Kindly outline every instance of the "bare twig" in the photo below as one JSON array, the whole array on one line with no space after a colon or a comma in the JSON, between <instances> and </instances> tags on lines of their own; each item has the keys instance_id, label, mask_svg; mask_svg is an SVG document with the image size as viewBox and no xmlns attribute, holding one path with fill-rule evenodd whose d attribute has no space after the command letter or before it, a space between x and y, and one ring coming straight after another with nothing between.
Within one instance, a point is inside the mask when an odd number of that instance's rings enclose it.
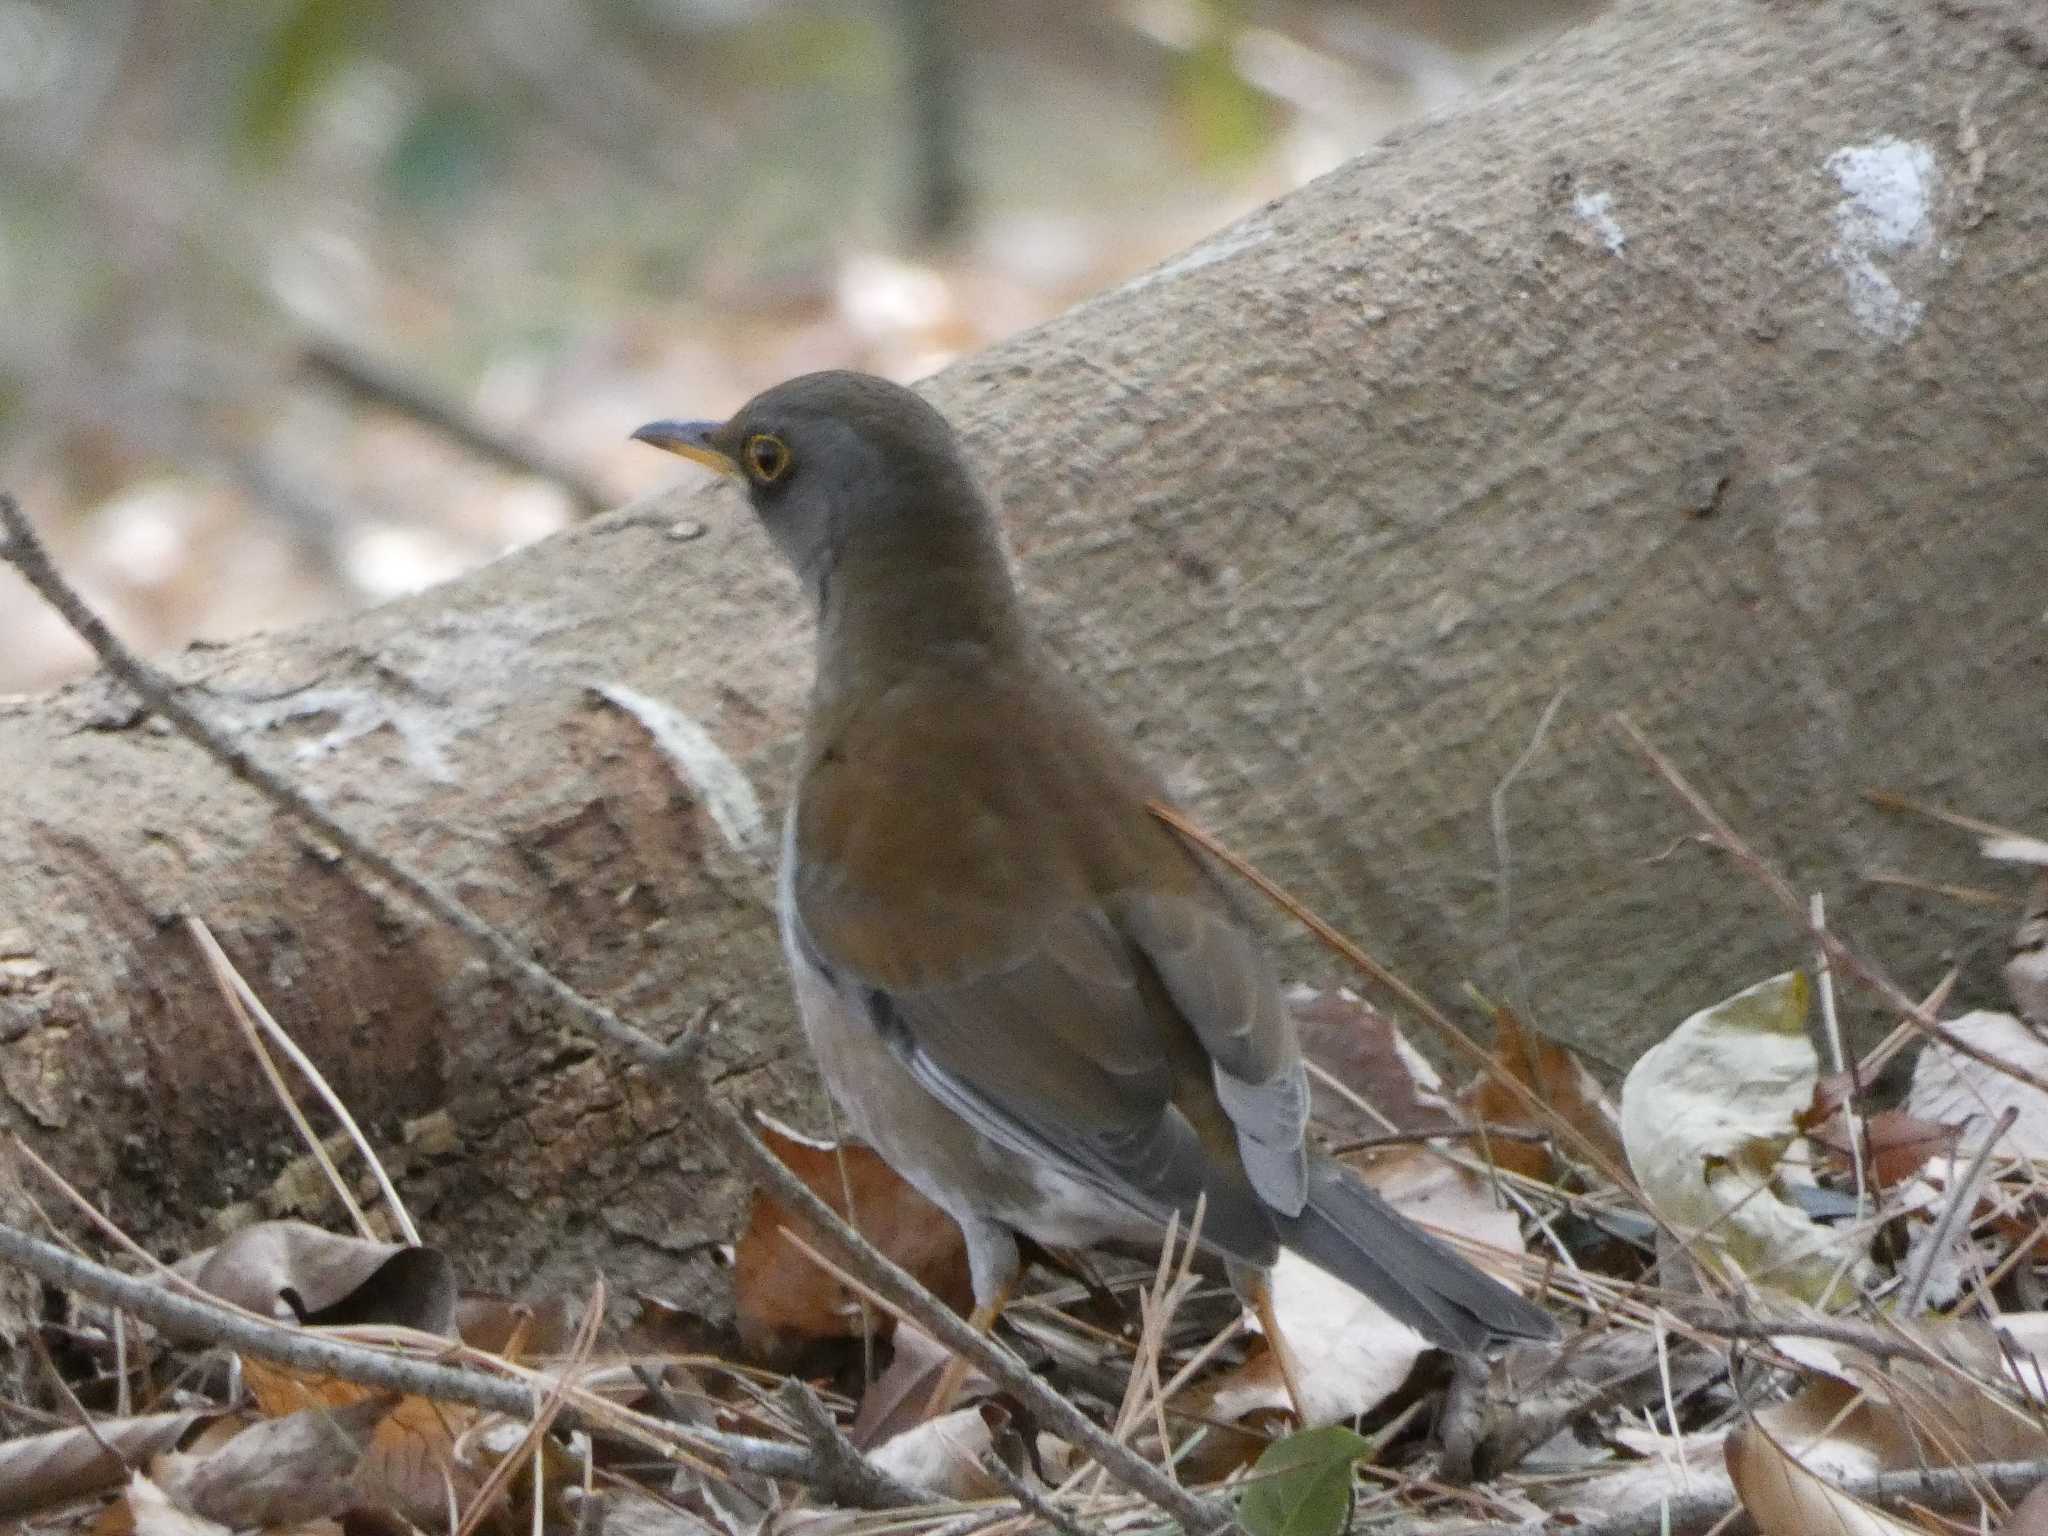
<instances>
[{"instance_id":1,"label":"bare twig","mask_svg":"<svg viewBox=\"0 0 2048 1536\"><path fill-rule=\"evenodd\" d=\"M1612 716L1615 729L1689 808L1712 839L1769 892L1802 928L1810 928L1807 904L1785 878L1754 851L1673 764L1625 714ZM2046 1093L2048 1080L2014 1063L2003 1060L1955 1034L1912 999L1874 962L1865 960L1833 931L1821 931L1813 934L1837 970L1862 982L1924 1033L1951 1050Z\"/></svg>"},{"instance_id":2,"label":"bare twig","mask_svg":"<svg viewBox=\"0 0 2048 1536\"><path fill-rule=\"evenodd\" d=\"M1101 1536L1082 1522L1070 1512L1035 1488L1028 1479L1011 1470L992 1450L981 1457L981 1468L996 1482L1027 1512L1036 1516L1063 1536Z\"/></svg>"},{"instance_id":3,"label":"bare twig","mask_svg":"<svg viewBox=\"0 0 2048 1536\"><path fill-rule=\"evenodd\" d=\"M1984 838L2025 839L2025 834L1999 824L1917 800L1893 791L1877 788L1864 790L1864 797L1869 803L1882 809L1922 816Z\"/></svg>"},{"instance_id":4,"label":"bare twig","mask_svg":"<svg viewBox=\"0 0 2048 1536\"><path fill-rule=\"evenodd\" d=\"M177 684L129 652L56 570L38 536L12 496L0 492L0 553L91 647L107 670L138 695L142 702L235 776L288 814L308 825L324 840L461 933L498 966L501 972L531 993L580 1020L584 1028L657 1069L679 1065L694 1055L701 1039L689 1036L673 1047L665 1047L603 1005L575 990L534 961L507 937L437 885L370 845L269 767L258 762L184 702Z\"/></svg>"},{"instance_id":5,"label":"bare twig","mask_svg":"<svg viewBox=\"0 0 2048 1536\"><path fill-rule=\"evenodd\" d=\"M538 1407L519 1445L500 1458L471 1501L470 1506L455 1531L455 1536L471 1536L512 1480L529 1453L538 1456L542 1439L563 1410L565 1389L579 1372L586 1368L604 1314L605 1292L603 1278L598 1276L567 1358ZM532 1503L537 1511L543 1503L539 1483L539 1465L537 1461Z\"/></svg>"},{"instance_id":6,"label":"bare twig","mask_svg":"<svg viewBox=\"0 0 2048 1536\"><path fill-rule=\"evenodd\" d=\"M504 468L550 482L564 491L574 502L579 516L590 517L604 510L611 500L594 482L574 468L550 456L526 438L496 428L430 386L335 338L317 335L305 341L300 358L306 368L366 403L394 410Z\"/></svg>"},{"instance_id":7,"label":"bare twig","mask_svg":"<svg viewBox=\"0 0 2048 1536\"><path fill-rule=\"evenodd\" d=\"M128 1312L170 1333L218 1344L296 1371L327 1376L525 1419L535 1410L531 1385L342 1340L318 1331L261 1320L223 1303L184 1296L150 1281L128 1276L0 1223L0 1257L46 1282ZM598 1420L572 1403L561 1417L579 1427L628 1432L659 1453L713 1453L746 1470L810 1484L817 1473L812 1455L803 1448L696 1426L666 1426L624 1412Z\"/></svg>"},{"instance_id":8,"label":"bare twig","mask_svg":"<svg viewBox=\"0 0 2048 1536\"><path fill-rule=\"evenodd\" d=\"M1869 884L1896 887L1940 896L1969 905L2003 910L2010 907L2010 898L2004 894L1984 888L1929 880L1907 873L1885 870L1872 870L1864 873L1863 880Z\"/></svg>"},{"instance_id":9,"label":"bare twig","mask_svg":"<svg viewBox=\"0 0 2048 1536\"><path fill-rule=\"evenodd\" d=\"M816 1490L834 1503L871 1510L928 1505L936 1502L934 1495L905 1483L875 1466L854 1446L810 1387L795 1378L784 1379L774 1398L794 1419L813 1455L822 1480Z\"/></svg>"},{"instance_id":10,"label":"bare twig","mask_svg":"<svg viewBox=\"0 0 2048 1536\"><path fill-rule=\"evenodd\" d=\"M282 1027L237 968L233 966L206 925L196 917L188 917L188 924L217 971L224 971L227 982L251 1021L283 1052L336 1119L366 1165L403 1240L415 1246L422 1244L420 1234L374 1148L347 1106L315 1064Z\"/></svg>"},{"instance_id":11,"label":"bare twig","mask_svg":"<svg viewBox=\"0 0 2048 1536\"><path fill-rule=\"evenodd\" d=\"M247 985L204 922L196 916L187 916L186 927L206 960L223 999L272 1090L362 1238L377 1242L378 1236L326 1148L323 1140L313 1129L266 1046L243 993ZM394 1194L390 1207L406 1233L407 1241L417 1246L420 1240ZM367 1143L361 1140L351 1116L345 1123L357 1136L357 1146L368 1156ZM284 1033L272 1018L271 1026L280 1036Z\"/></svg>"},{"instance_id":12,"label":"bare twig","mask_svg":"<svg viewBox=\"0 0 2048 1536\"><path fill-rule=\"evenodd\" d=\"M37 1360L74 1415L79 1425L85 1432L125 1475L133 1473L133 1465L105 1436L55 1362L38 1329L28 1329L27 1336Z\"/></svg>"},{"instance_id":13,"label":"bare twig","mask_svg":"<svg viewBox=\"0 0 2048 1536\"><path fill-rule=\"evenodd\" d=\"M1326 1148L1328 1155L1335 1156L1387 1147L1424 1144L1438 1140L1455 1141L1479 1139L1530 1144L1548 1144L1556 1140L1555 1132L1543 1129L1508 1127L1487 1124L1475 1126L1447 1126L1442 1128L1380 1134L1333 1144Z\"/></svg>"},{"instance_id":14,"label":"bare twig","mask_svg":"<svg viewBox=\"0 0 2048 1536\"><path fill-rule=\"evenodd\" d=\"M174 684L128 652L59 574L13 497L0 493L0 558L6 558L94 649L108 669L207 755L476 944L514 984L565 1010L588 1031L679 1083L682 1068L695 1066L701 1031L670 1048L529 959L510 938L417 872L366 842L216 730L180 699ZM968 1357L1002 1387L1016 1394L1042 1423L1099 1464L1120 1482L1197 1534L1235 1524L1228 1507L1199 1497L1109 1435L1001 1344L975 1330L898 1265L872 1246L787 1168L735 1111L714 1098L694 1070L677 1103L699 1127L722 1140L787 1206L808 1219L840 1248L853 1272L949 1348ZM806 1474L811 1470L808 1453L776 1446L797 1456Z\"/></svg>"},{"instance_id":15,"label":"bare twig","mask_svg":"<svg viewBox=\"0 0 2048 1536\"><path fill-rule=\"evenodd\" d=\"M1825 941L1827 927L1824 895L1817 891L1810 896L1810 920L1816 940L1816 961L1824 1036L1829 1049L1831 1070L1836 1074L1849 1073L1850 1088L1841 1109L1848 1136L1855 1188L1857 1216L1862 1217L1869 1208L1868 1175L1863 1120L1860 1105L1864 1083L1855 1070L1856 1063L1847 1056L1836 1000L1833 969Z\"/></svg>"},{"instance_id":16,"label":"bare twig","mask_svg":"<svg viewBox=\"0 0 2048 1536\"><path fill-rule=\"evenodd\" d=\"M1495 848L1497 900L1501 933L1514 973L1518 1007L1527 1007L1528 999L1520 945L1515 933L1512 915L1512 863L1508 820L1507 795L1514 783L1536 758L1570 689L1560 687L1545 706L1526 746L1493 789L1489 801L1492 834Z\"/></svg>"},{"instance_id":17,"label":"bare twig","mask_svg":"<svg viewBox=\"0 0 2048 1536\"><path fill-rule=\"evenodd\" d=\"M2012 1127L2019 1115L2018 1105L2008 1105L1995 1123L1982 1146L1978 1148L1963 1176L1955 1185L1951 1197L1923 1251L1923 1256L1904 1283L1899 1303L1901 1314L1910 1316L1918 1312L1935 1265L1954 1235L1958 1221L1967 1234L1978 1190L1994 1147Z\"/></svg>"},{"instance_id":18,"label":"bare twig","mask_svg":"<svg viewBox=\"0 0 2048 1536\"><path fill-rule=\"evenodd\" d=\"M2048 1476L2048 1461L2009 1461L1885 1472L1831 1483L1840 1491L1867 1503L1892 1507L1920 1505L1936 1511L1974 1511L1980 1506L1981 1492L1986 1490L2014 1504ZM1575 1536L1699 1536L1711 1530L1723 1536L1753 1536L1757 1528L1747 1512L1726 1493L1704 1493L1675 1498L1632 1510L1612 1518L1577 1527Z\"/></svg>"}]
</instances>

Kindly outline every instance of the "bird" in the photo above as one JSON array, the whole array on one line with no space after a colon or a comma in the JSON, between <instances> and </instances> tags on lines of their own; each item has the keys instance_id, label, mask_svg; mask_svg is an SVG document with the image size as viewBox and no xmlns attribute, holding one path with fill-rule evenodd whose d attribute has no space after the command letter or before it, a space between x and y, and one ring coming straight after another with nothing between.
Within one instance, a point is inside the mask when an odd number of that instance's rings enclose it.
<instances>
[{"instance_id":1,"label":"bird","mask_svg":"<svg viewBox=\"0 0 2048 1536\"><path fill-rule=\"evenodd\" d=\"M1450 1251L1309 1142L1306 1064L1274 968L1220 878L1150 807L1173 803L1162 780L1125 745L1032 629L993 510L946 418L916 391L865 373L826 370L769 387L725 420L658 420L631 436L732 477L808 595L815 619L814 677L783 834L775 905L797 1008L826 1085L852 1130L962 1229L979 1328L989 1328L1020 1277L1020 1237L1053 1251L1147 1242L1191 1223L1261 1321L1300 1417L1299 1365L1273 1314L1269 1273L1284 1248L1349 1284L1434 1345L1462 1354L1558 1334L1552 1315Z\"/></svg>"}]
</instances>

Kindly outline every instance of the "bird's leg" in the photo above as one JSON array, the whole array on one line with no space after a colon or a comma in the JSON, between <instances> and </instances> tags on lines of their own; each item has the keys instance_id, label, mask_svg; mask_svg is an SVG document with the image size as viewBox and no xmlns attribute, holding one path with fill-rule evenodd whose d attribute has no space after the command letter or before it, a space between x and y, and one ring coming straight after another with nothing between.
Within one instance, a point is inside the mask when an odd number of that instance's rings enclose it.
<instances>
[{"instance_id":1,"label":"bird's leg","mask_svg":"<svg viewBox=\"0 0 2048 1536\"><path fill-rule=\"evenodd\" d=\"M923 1419L927 1421L940 1417L949 1410L970 1370L970 1363L964 1355L955 1353L949 1360L925 1406ZM1016 1276L1013 1272L990 1298L977 1304L969 1319L970 1326L978 1333L986 1335L990 1332L1015 1288Z\"/></svg>"},{"instance_id":2,"label":"bird's leg","mask_svg":"<svg viewBox=\"0 0 2048 1536\"><path fill-rule=\"evenodd\" d=\"M1274 1303L1270 1274L1259 1273L1244 1278L1241 1290L1258 1318L1263 1332L1280 1370L1287 1395L1298 1427L1305 1428L1309 1426L1300 1364L1281 1326Z\"/></svg>"}]
</instances>

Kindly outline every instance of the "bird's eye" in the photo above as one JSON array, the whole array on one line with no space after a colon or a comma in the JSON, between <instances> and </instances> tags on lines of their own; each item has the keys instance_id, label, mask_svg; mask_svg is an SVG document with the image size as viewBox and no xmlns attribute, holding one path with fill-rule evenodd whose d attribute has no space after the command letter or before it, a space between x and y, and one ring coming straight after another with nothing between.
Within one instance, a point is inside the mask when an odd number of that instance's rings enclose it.
<instances>
[{"instance_id":1,"label":"bird's eye","mask_svg":"<svg viewBox=\"0 0 2048 1536\"><path fill-rule=\"evenodd\" d=\"M789 470L791 459L789 449L781 439L771 434L762 433L751 436L746 442L744 452L747 467L755 480L764 485L777 481Z\"/></svg>"}]
</instances>

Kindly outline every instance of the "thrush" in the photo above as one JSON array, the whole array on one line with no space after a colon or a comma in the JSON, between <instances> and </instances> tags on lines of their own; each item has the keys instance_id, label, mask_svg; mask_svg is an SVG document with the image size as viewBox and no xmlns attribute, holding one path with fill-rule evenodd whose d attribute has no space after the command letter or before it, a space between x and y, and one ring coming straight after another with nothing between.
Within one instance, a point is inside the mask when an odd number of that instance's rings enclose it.
<instances>
[{"instance_id":1,"label":"thrush","mask_svg":"<svg viewBox=\"0 0 2048 1536\"><path fill-rule=\"evenodd\" d=\"M1439 1347L1471 1353L1498 1341L1554 1337L1552 1317L1453 1253L1306 1142L1309 1095L1303 1057L1273 969L1213 872L1147 806L1169 800L1161 781L1126 749L1034 636L1014 585L994 514L944 417L915 393L869 375L824 371L769 388L727 421L656 421L633 436L735 476L816 609L815 677L781 852L780 932L803 1023L827 1085L854 1131L958 1223L966 1241L979 1322L988 1323L1020 1271L1019 1233L1053 1249L1157 1239L1171 1217L1186 1227L1201 1204L1200 1243L1223 1258L1240 1293L1260 1309L1284 1369L1292 1365L1262 1281L1284 1247L1350 1284Z\"/></svg>"}]
</instances>

